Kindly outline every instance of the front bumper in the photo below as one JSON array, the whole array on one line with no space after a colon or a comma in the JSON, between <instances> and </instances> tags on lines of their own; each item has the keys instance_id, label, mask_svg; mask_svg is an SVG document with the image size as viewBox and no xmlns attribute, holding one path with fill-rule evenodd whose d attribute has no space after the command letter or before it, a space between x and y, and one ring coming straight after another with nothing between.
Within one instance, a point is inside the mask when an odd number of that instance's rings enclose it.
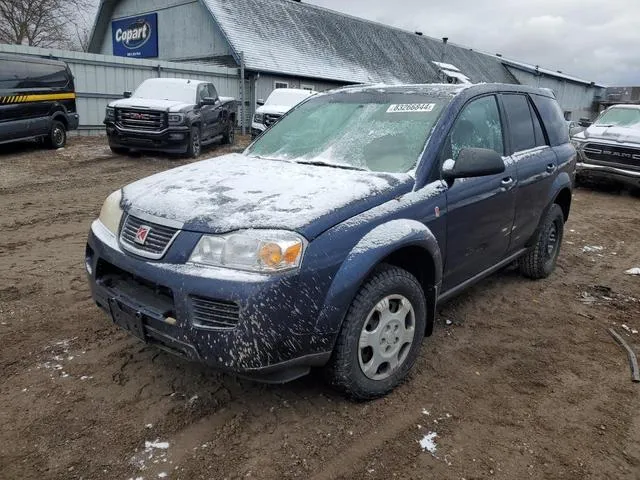
<instances>
[{"instance_id":1,"label":"front bumper","mask_svg":"<svg viewBox=\"0 0 640 480\"><path fill-rule=\"evenodd\" d=\"M189 359L205 363L215 368L262 381L278 383L295 379L307 373L311 367L324 365L329 359L336 334L315 332L312 325L321 307L314 300L300 294L301 283L295 274L274 276L232 271L226 269L204 268L182 264L154 262L124 253L120 248L118 240L96 220L89 235L85 261L92 295L97 305L111 315L116 317L125 312L137 327L128 329L137 336L170 352ZM232 328L214 328L199 324L195 299L204 298L239 307L236 325ZM184 231L183 246L195 242L198 235Z\"/></svg>"},{"instance_id":2,"label":"front bumper","mask_svg":"<svg viewBox=\"0 0 640 480\"><path fill-rule=\"evenodd\" d=\"M266 126L262 124L254 122L252 122L251 127L251 131L252 139L256 138L266 131Z\"/></svg>"},{"instance_id":3,"label":"front bumper","mask_svg":"<svg viewBox=\"0 0 640 480\"><path fill-rule=\"evenodd\" d=\"M169 127L159 132L124 129L111 122L106 122L106 132L108 137L109 145L115 148L125 148L155 151L160 151L170 153L186 153L188 149L190 128L186 126Z\"/></svg>"},{"instance_id":4,"label":"front bumper","mask_svg":"<svg viewBox=\"0 0 640 480\"><path fill-rule=\"evenodd\" d=\"M580 162L576 166L576 174L578 177L587 178L595 180L606 180L619 182L634 187L640 187L640 171L637 171L611 166Z\"/></svg>"}]
</instances>

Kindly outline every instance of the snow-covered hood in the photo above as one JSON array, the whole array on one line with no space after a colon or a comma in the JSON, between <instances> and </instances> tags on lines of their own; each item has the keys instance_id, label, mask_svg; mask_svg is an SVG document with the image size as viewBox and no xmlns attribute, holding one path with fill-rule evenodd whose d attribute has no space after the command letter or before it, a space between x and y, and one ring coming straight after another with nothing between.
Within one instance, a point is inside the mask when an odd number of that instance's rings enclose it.
<instances>
[{"instance_id":1,"label":"snow-covered hood","mask_svg":"<svg viewBox=\"0 0 640 480\"><path fill-rule=\"evenodd\" d=\"M256 109L256 114L272 114L283 115L293 108L295 105L291 106L283 105L264 105Z\"/></svg>"},{"instance_id":2,"label":"snow-covered hood","mask_svg":"<svg viewBox=\"0 0 640 480\"><path fill-rule=\"evenodd\" d=\"M124 187L123 192L125 210L133 208L155 216L184 223L186 230L215 233L221 233L250 228L267 228L295 230L311 240L322 232L343 221L411 190L414 182L410 175L376 173L253 158L238 154L230 154L177 168L151 176Z\"/></svg>"},{"instance_id":3,"label":"snow-covered hood","mask_svg":"<svg viewBox=\"0 0 640 480\"><path fill-rule=\"evenodd\" d=\"M108 107L129 108L138 108L171 112L178 112L185 108L191 107L194 105L178 101L137 98L126 98L110 102Z\"/></svg>"},{"instance_id":4,"label":"snow-covered hood","mask_svg":"<svg viewBox=\"0 0 640 480\"><path fill-rule=\"evenodd\" d=\"M609 127L605 126L601 126L594 124L583 132L584 138L590 140L605 140L610 142L627 143L640 144L640 125L631 127L613 126Z\"/></svg>"}]
</instances>

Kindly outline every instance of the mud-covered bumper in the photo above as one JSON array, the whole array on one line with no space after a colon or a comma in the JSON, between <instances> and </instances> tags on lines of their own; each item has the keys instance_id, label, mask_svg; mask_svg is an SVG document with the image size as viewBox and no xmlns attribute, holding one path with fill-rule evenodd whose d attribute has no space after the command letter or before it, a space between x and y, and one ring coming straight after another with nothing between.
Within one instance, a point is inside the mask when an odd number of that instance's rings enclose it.
<instances>
[{"instance_id":1,"label":"mud-covered bumper","mask_svg":"<svg viewBox=\"0 0 640 480\"><path fill-rule=\"evenodd\" d=\"M576 175L580 178L585 178L595 180L605 180L619 182L626 184L630 186L640 188L640 170L633 170L611 166L579 162L576 166Z\"/></svg>"},{"instance_id":2,"label":"mud-covered bumper","mask_svg":"<svg viewBox=\"0 0 640 480\"><path fill-rule=\"evenodd\" d=\"M112 123L106 122L106 129L109 145L114 148L125 148L142 150L159 151L170 153L187 153L189 142L189 128L185 126L167 128L159 132L155 132L151 131L147 132L123 129Z\"/></svg>"},{"instance_id":3,"label":"mud-covered bumper","mask_svg":"<svg viewBox=\"0 0 640 480\"><path fill-rule=\"evenodd\" d=\"M85 263L93 298L98 306L108 313L114 322L142 340L189 359L202 362L221 370L267 382L285 382L306 374L311 367L324 365L329 359L335 335L316 332L311 326L319 308L314 299L292 297L300 287L296 274L274 276L151 261L123 253L115 237L96 220L89 235ZM224 323L225 327L216 327L216 322Z\"/></svg>"}]
</instances>

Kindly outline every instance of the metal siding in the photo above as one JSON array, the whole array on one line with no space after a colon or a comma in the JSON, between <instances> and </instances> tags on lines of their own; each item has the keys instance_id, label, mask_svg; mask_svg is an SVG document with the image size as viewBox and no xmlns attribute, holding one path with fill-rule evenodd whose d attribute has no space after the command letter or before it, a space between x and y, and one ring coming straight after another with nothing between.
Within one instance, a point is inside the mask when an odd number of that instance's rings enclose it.
<instances>
[{"instance_id":1,"label":"metal siding","mask_svg":"<svg viewBox=\"0 0 640 480\"><path fill-rule=\"evenodd\" d=\"M597 95L600 95L601 89L599 88L560 79L546 75L537 75L514 68L508 68L521 84L542 88L548 88L553 90L560 105L564 111L572 112L571 119L576 120L583 118L593 118L596 113L594 110L594 102Z\"/></svg>"},{"instance_id":2,"label":"metal siding","mask_svg":"<svg viewBox=\"0 0 640 480\"><path fill-rule=\"evenodd\" d=\"M178 63L153 60L130 59L110 56L24 46L0 44L0 53L13 53L43 57L52 57L67 62L74 76L77 96L76 104L80 119L79 134L104 134L103 122L105 107L110 101L122 98L122 92L134 90L143 80L160 76L170 78L176 77L210 81L215 85L220 96L239 98L239 73L237 67L233 69L199 64Z\"/></svg>"},{"instance_id":3,"label":"metal siding","mask_svg":"<svg viewBox=\"0 0 640 480\"><path fill-rule=\"evenodd\" d=\"M117 3L102 39L100 53L108 55L113 54L111 23L112 19L134 16L141 14L158 12L158 36L159 58L170 60L179 60L199 57L231 54L231 50L226 40L204 6L197 0L188 1L182 0L124 0Z\"/></svg>"}]
</instances>

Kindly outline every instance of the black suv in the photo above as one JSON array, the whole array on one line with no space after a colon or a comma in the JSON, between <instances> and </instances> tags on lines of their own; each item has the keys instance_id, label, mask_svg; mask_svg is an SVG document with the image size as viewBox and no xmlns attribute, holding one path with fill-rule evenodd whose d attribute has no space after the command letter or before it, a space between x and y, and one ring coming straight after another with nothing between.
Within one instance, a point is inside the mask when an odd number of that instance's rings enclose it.
<instances>
[{"instance_id":1,"label":"black suv","mask_svg":"<svg viewBox=\"0 0 640 480\"><path fill-rule=\"evenodd\" d=\"M61 61L9 54L0 54L0 144L30 139L42 139L49 148L60 148L65 145L67 131L77 129L79 122L79 118L76 108L76 96L73 77L67 65Z\"/></svg>"}]
</instances>

